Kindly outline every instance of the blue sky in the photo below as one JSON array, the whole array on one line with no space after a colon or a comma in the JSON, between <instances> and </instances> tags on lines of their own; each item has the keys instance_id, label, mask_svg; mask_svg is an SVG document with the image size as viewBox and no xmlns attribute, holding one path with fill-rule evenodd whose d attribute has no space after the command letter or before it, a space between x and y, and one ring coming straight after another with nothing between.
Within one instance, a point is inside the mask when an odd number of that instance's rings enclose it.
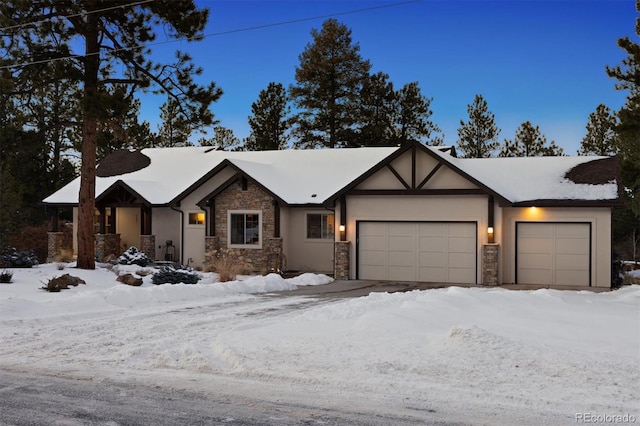
<instances>
[{"instance_id":1,"label":"blue sky","mask_svg":"<svg viewBox=\"0 0 640 426\"><path fill-rule=\"evenodd\" d=\"M210 20L203 41L191 43L181 42L155 46L154 53L159 59L178 49L191 53L195 62L204 69L201 82L215 81L225 94L211 108L221 125L231 128L241 140L249 134L247 118L251 113L251 105L270 82L280 82L286 87L295 82L295 68L299 63L298 56L311 41L311 28L320 28L325 18L334 17L351 29L353 41L359 44L362 57L372 62L372 72L384 71L397 88L411 81L418 81L423 94L432 99L433 121L445 131L445 144L456 145L459 122L468 118L466 109L476 94L483 94L501 129L500 140L512 139L519 124L530 120L550 140L555 140L570 156L575 154L584 135L588 116L601 102L616 111L623 103L627 93L614 90L615 81L606 75L605 65L618 65L625 55L615 42L624 35L633 36L636 14L634 0L425 0L416 2L353 0L304 1L298 0L261 1L242 1L196 0L197 6L210 8ZM142 118L151 122L153 131L157 129L159 108L165 99L144 97ZM300 20L296 22L254 29L249 28Z\"/></svg>"}]
</instances>

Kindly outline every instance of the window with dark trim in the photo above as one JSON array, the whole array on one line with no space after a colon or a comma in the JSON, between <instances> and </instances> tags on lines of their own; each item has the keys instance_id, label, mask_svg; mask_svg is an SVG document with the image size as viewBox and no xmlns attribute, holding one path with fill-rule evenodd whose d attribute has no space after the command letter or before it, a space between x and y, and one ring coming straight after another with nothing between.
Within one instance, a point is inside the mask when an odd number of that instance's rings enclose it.
<instances>
[{"instance_id":1,"label":"window with dark trim","mask_svg":"<svg viewBox=\"0 0 640 426\"><path fill-rule=\"evenodd\" d=\"M205 221L205 213L203 212L196 212L192 213L188 213L188 221L189 225L204 225Z\"/></svg>"},{"instance_id":2,"label":"window with dark trim","mask_svg":"<svg viewBox=\"0 0 640 426\"><path fill-rule=\"evenodd\" d=\"M334 214L320 213L307 213L306 230L306 235L307 239L334 239L334 226L335 218Z\"/></svg>"},{"instance_id":3,"label":"window with dark trim","mask_svg":"<svg viewBox=\"0 0 640 426\"><path fill-rule=\"evenodd\" d=\"M260 213L252 212L229 213L229 245L240 245L253 246L260 245L261 239Z\"/></svg>"}]
</instances>

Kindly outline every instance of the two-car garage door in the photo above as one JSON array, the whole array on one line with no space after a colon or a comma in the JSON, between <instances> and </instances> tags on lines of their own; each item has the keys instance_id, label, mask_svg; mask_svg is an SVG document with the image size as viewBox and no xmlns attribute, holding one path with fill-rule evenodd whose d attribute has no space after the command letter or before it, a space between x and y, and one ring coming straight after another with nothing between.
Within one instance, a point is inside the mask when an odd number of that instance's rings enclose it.
<instances>
[{"instance_id":1,"label":"two-car garage door","mask_svg":"<svg viewBox=\"0 0 640 426\"><path fill-rule=\"evenodd\" d=\"M516 282L523 284L533 284L575 286L590 286L591 254L591 223L536 223L522 222L516 224L516 249L517 253L516 264Z\"/></svg>"},{"instance_id":2,"label":"two-car garage door","mask_svg":"<svg viewBox=\"0 0 640 426\"><path fill-rule=\"evenodd\" d=\"M476 283L477 257L477 224L473 222L358 222L357 277L361 279L458 283Z\"/></svg>"}]
</instances>

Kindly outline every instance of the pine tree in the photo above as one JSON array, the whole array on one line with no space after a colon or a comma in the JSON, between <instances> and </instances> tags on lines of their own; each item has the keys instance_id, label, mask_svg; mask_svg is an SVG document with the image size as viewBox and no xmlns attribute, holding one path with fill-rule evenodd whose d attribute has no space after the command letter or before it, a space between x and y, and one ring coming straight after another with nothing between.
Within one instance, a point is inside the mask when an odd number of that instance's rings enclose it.
<instances>
[{"instance_id":1,"label":"pine tree","mask_svg":"<svg viewBox=\"0 0 640 426\"><path fill-rule=\"evenodd\" d=\"M467 110L469 117L469 121L465 122L460 119L460 127L458 130L458 149L462 157L471 158L485 158L492 157L494 152L499 147L498 136L501 130L496 126L494 114L489 111L486 100L480 95L476 95L473 104L467 105Z\"/></svg>"},{"instance_id":2,"label":"pine tree","mask_svg":"<svg viewBox=\"0 0 640 426\"><path fill-rule=\"evenodd\" d=\"M253 151L286 149L289 138L288 132L290 125L290 108L287 102L287 95L284 86L280 83L270 82L267 88L263 90L259 93L258 100L253 103L251 108L253 115L247 119L251 128L251 133L249 137L245 142L243 149Z\"/></svg>"},{"instance_id":3,"label":"pine tree","mask_svg":"<svg viewBox=\"0 0 640 426\"><path fill-rule=\"evenodd\" d=\"M393 125L394 113L396 106L396 94L393 87L393 83L389 81L389 75L385 73L379 72L368 77L364 82L361 93L360 111L361 123L359 134L359 145L366 146L388 146L393 144Z\"/></svg>"},{"instance_id":4,"label":"pine tree","mask_svg":"<svg viewBox=\"0 0 640 426\"><path fill-rule=\"evenodd\" d=\"M623 60L621 65L606 68L607 74L618 81L615 87L618 90L625 90L629 92L625 103L617 114L619 122L615 127L621 160L622 180L629 196L629 203L636 216L640 216L640 45L627 36L618 40L618 46L624 50L628 56ZM636 18L635 34L640 37L640 18ZM640 12L640 2L636 2L636 9Z\"/></svg>"},{"instance_id":5,"label":"pine tree","mask_svg":"<svg viewBox=\"0 0 640 426\"><path fill-rule=\"evenodd\" d=\"M200 139L199 144L202 146L209 146L216 147L217 150L234 151L244 150L238 138L237 138L232 130L220 125L218 125L213 128L214 132L214 136L210 139Z\"/></svg>"},{"instance_id":6,"label":"pine tree","mask_svg":"<svg viewBox=\"0 0 640 426\"><path fill-rule=\"evenodd\" d=\"M547 145L546 137L540 133L539 126L533 126L531 122L527 121L518 126L514 140L505 139L499 157L523 157L546 156L560 156L564 155L563 149L558 147L553 140Z\"/></svg>"},{"instance_id":7,"label":"pine tree","mask_svg":"<svg viewBox=\"0 0 640 426\"><path fill-rule=\"evenodd\" d=\"M158 146L163 147L169 147L192 146L193 144L189 142L189 138L192 132L192 125L177 101L170 97L160 108L160 116L162 123L158 130Z\"/></svg>"},{"instance_id":8,"label":"pine tree","mask_svg":"<svg viewBox=\"0 0 640 426\"><path fill-rule=\"evenodd\" d=\"M440 128L434 123L430 119L433 113L430 108L432 99L425 97L421 92L418 82L412 82L404 85L400 90L396 92L396 107L394 121L394 134L393 138L395 142L401 144L411 140L417 140L432 145L438 145L442 144L442 137L435 135L441 132Z\"/></svg>"},{"instance_id":9,"label":"pine tree","mask_svg":"<svg viewBox=\"0 0 640 426\"><path fill-rule=\"evenodd\" d=\"M359 45L353 43L350 29L334 19L327 19L320 30L312 29L313 42L308 44L299 57L300 64L295 71L296 83L290 87L290 94L296 109L300 111L295 117L294 136L298 139L295 145L306 148L352 146L357 145L355 127L359 121L357 116L359 97L364 79L368 76L371 67L370 62L361 58Z\"/></svg>"},{"instance_id":10,"label":"pine tree","mask_svg":"<svg viewBox=\"0 0 640 426\"><path fill-rule=\"evenodd\" d=\"M95 177L98 130L100 120L104 113L103 107L109 96L108 85L125 84L133 90L150 88L152 84L178 101L184 110L204 124L210 123L213 117L207 107L221 96L221 91L212 83L205 87L195 83L193 77L200 74L202 70L194 66L189 55L177 51L175 63L162 65L149 60L150 49L144 45L155 40L155 28L163 28L169 37L196 41L201 34L208 18L208 9L197 9L193 0L173 1L163 0L133 3L127 0L97 0L75 1L42 0L37 2L5 2L0 5L0 22L4 30L1 46L16 64L28 63L23 58L38 58L33 64L63 59L71 66L69 74L79 81L80 107L82 120L81 177L78 210L78 252L77 267L87 269L95 269L93 223L95 207Z\"/></svg>"}]
</instances>

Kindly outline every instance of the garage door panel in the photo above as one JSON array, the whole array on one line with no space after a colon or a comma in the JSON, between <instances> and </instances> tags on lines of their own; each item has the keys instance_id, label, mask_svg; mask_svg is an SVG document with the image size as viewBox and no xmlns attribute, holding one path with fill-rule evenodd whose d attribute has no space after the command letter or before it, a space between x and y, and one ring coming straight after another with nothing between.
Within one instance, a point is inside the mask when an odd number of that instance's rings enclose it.
<instances>
[{"instance_id":1,"label":"garage door panel","mask_svg":"<svg viewBox=\"0 0 640 426\"><path fill-rule=\"evenodd\" d=\"M475 269L475 257L470 256L468 253L448 253L448 262L449 268L461 268L468 269L472 268Z\"/></svg>"},{"instance_id":2,"label":"garage door panel","mask_svg":"<svg viewBox=\"0 0 640 426\"><path fill-rule=\"evenodd\" d=\"M586 286L590 285L591 263L590 265L591 250L590 223L526 223L522 222L517 224L517 282L524 284L561 285L575 285Z\"/></svg>"},{"instance_id":3,"label":"garage door panel","mask_svg":"<svg viewBox=\"0 0 640 426\"><path fill-rule=\"evenodd\" d=\"M427 267L442 267L447 264L447 254L444 252L437 253L433 252L425 253L427 252L421 252L419 255L419 265Z\"/></svg>"},{"instance_id":4,"label":"garage door panel","mask_svg":"<svg viewBox=\"0 0 640 426\"><path fill-rule=\"evenodd\" d=\"M444 223L418 223L418 231L419 235L429 237L440 237L444 238L446 235L446 228Z\"/></svg>"},{"instance_id":5,"label":"garage door panel","mask_svg":"<svg viewBox=\"0 0 640 426\"><path fill-rule=\"evenodd\" d=\"M518 259L519 264L524 268L546 268L551 269L552 261L552 253L527 253L529 254L520 255Z\"/></svg>"},{"instance_id":6,"label":"garage door panel","mask_svg":"<svg viewBox=\"0 0 640 426\"><path fill-rule=\"evenodd\" d=\"M447 282L456 283L464 283L468 282L469 273L470 274L475 272L475 268L449 268L448 272L449 274Z\"/></svg>"},{"instance_id":7,"label":"garage door panel","mask_svg":"<svg viewBox=\"0 0 640 426\"><path fill-rule=\"evenodd\" d=\"M388 272L389 279L401 281L416 281L416 274L415 267L412 265L407 267L395 266L390 265L388 268L389 274Z\"/></svg>"},{"instance_id":8,"label":"garage door panel","mask_svg":"<svg viewBox=\"0 0 640 426\"><path fill-rule=\"evenodd\" d=\"M577 223L573 224L564 224L560 227L556 227L556 237L562 238L566 237L573 238L589 238L589 227L585 224L580 224Z\"/></svg>"},{"instance_id":9,"label":"garage door panel","mask_svg":"<svg viewBox=\"0 0 640 426\"><path fill-rule=\"evenodd\" d=\"M471 253L475 253L476 247L475 238L471 238L467 237L468 238L450 238L448 241L448 252Z\"/></svg>"},{"instance_id":10,"label":"garage door panel","mask_svg":"<svg viewBox=\"0 0 640 426\"><path fill-rule=\"evenodd\" d=\"M417 280L427 282L447 282L447 272L446 268L440 267L419 267L419 276Z\"/></svg>"},{"instance_id":11,"label":"garage door panel","mask_svg":"<svg viewBox=\"0 0 640 426\"><path fill-rule=\"evenodd\" d=\"M556 239L556 253L571 253L580 254L584 255L589 253L589 248L588 239L580 238L573 239Z\"/></svg>"},{"instance_id":12,"label":"garage door panel","mask_svg":"<svg viewBox=\"0 0 640 426\"><path fill-rule=\"evenodd\" d=\"M361 265L385 265L387 256L385 251L377 251L368 250L364 251L361 251L359 256Z\"/></svg>"},{"instance_id":13,"label":"garage door panel","mask_svg":"<svg viewBox=\"0 0 640 426\"><path fill-rule=\"evenodd\" d=\"M415 253L408 251L388 251L388 264L391 266L411 266L415 264Z\"/></svg>"},{"instance_id":14,"label":"garage door panel","mask_svg":"<svg viewBox=\"0 0 640 426\"><path fill-rule=\"evenodd\" d=\"M438 222L400 222L378 223L363 222L358 225L359 233L359 277L365 279L385 279L392 280L472 283L476 283L477 251L477 228L475 223ZM371 252L372 246L381 250ZM384 231L384 234L371 235ZM374 270L372 263L377 263Z\"/></svg>"},{"instance_id":15,"label":"garage door panel","mask_svg":"<svg viewBox=\"0 0 640 426\"><path fill-rule=\"evenodd\" d=\"M408 251L415 251L415 239L413 235L407 236L394 236L390 235L388 238L388 250Z\"/></svg>"},{"instance_id":16,"label":"garage door panel","mask_svg":"<svg viewBox=\"0 0 640 426\"><path fill-rule=\"evenodd\" d=\"M361 235L359 239L362 247L366 247L368 251L369 250L379 250L383 251L386 250L386 236L366 235Z\"/></svg>"},{"instance_id":17,"label":"garage door panel","mask_svg":"<svg viewBox=\"0 0 640 426\"><path fill-rule=\"evenodd\" d=\"M446 249L445 242L446 244L446 239L443 237L431 237L420 235L419 238L419 251L436 252L444 252Z\"/></svg>"},{"instance_id":18,"label":"garage door panel","mask_svg":"<svg viewBox=\"0 0 640 426\"><path fill-rule=\"evenodd\" d=\"M553 278L553 271L550 269L540 269L528 268L519 270L518 275L518 282L523 283L535 284L538 283L548 283L552 282Z\"/></svg>"},{"instance_id":19,"label":"garage door panel","mask_svg":"<svg viewBox=\"0 0 640 426\"><path fill-rule=\"evenodd\" d=\"M526 253L547 253L551 252L554 243L552 237L546 238L540 238L526 237L520 239L518 244L518 248L519 252Z\"/></svg>"},{"instance_id":20,"label":"garage door panel","mask_svg":"<svg viewBox=\"0 0 640 426\"><path fill-rule=\"evenodd\" d=\"M583 270L587 270L589 267L589 258L581 254L556 254L556 269Z\"/></svg>"},{"instance_id":21,"label":"garage door panel","mask_svg":"<svg viewBox=\"0 0 640 426\"><path fill-rule=\"evenodd\" d=\"M523 238L530 237L554 237L554 225L550 223L535 223L535 227L523 226L519 227L518 232L519 236ZM521 223L521 225L531 225L529 224L525 224Z\"/></svg>"}]
</instances>

